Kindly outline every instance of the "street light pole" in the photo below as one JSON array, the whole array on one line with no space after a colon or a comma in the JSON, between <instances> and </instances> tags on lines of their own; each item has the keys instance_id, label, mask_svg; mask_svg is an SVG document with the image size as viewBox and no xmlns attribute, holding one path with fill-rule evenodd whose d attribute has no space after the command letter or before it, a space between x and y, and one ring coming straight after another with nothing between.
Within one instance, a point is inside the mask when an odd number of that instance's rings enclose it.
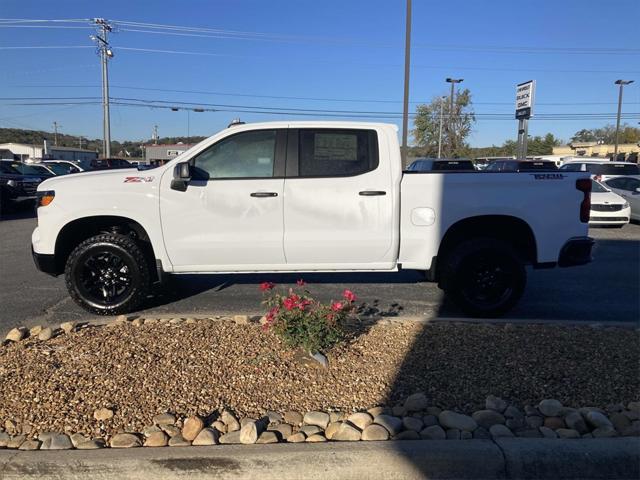
<instances>
[{"instance_id":1,"label":"street light pole","mask_svg":"<svg viewBox=\"0 0 640 480\"><path fill-rule=\"evenodd\" d=\"M619 86L619 93L618 104L617 117L616 128L615 141L614 156L614 160L617 160L619 141L619 133L621 114L622 103L623 93L623 89L624 85L628 85L634 82L634 80L624 80L620 79L614 82L614 83Z\"/></svg>"},{"instance_id":2,"label":"street light pole","mask_svg":"<svg viewBox=\"0 0 640 480\"><path fill-rule=\"evenodd\" d=\"M439 128L438 149L438 154L437 158L441 158L442 144L443 119L443 115L444 105L446 98L446 96L442 96L440 102L440 117Z\"/></svg>"},{"instance_id":3,"label":"street light pole","mask_svg":"<svg viewBox=\"0 0 640 480\"><path fill-rule=\"evenodd\" d=\"M448 126L448 130L451 141L451 146L455 145L454 138L455 133L453 128L454 116L454 94L455 84L463 82L464 79L445 78L447 83L451 83L450 104L448 122L447 121ZM450 153L453 154L453 152Z\"/></svg>"},{"instance_id":4,"label":"street light pole","mask_svg":"<svg viewBox=\"0 0 640 480\"><path fill-rule=\"evenodd\" d=\"M402 137L401 160L403 169L407 166L408 142L408 113L409 97L410 63L411 30L411 23L412 5L411 0L407 0L406 5L406 18L405 41L405 59L404 82L403 115L403 130Z\"/></svg>"},{"instance_id":5,"label":"street light pole","mask_svg":"<svg viewBox=\"0 0 640 480\"><path fill-rule=\"evenodd\" d=\"M103 155L107 158L111 157L110 144L110 125L108 67L108 59L113 57L113 51L109 48L108 37L108 32L112 31L111 25L105 19L97 18L93 21L100 30L101 35L90 36L98 45L101 58L102 74L102 94L103 116Z\"/></svg>"}]
</instances>

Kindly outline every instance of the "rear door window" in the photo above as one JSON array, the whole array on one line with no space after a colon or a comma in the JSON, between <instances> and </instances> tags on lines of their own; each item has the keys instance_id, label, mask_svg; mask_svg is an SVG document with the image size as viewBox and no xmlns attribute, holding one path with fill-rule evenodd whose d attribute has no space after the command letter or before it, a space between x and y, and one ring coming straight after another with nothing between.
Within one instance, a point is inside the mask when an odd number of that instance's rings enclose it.
<instances>
[{"instance_id":1,"label":"rear door window","mask_svg":"<svg viewBox=\"0 0 640 480\"><path fill-rule=\"evenodd\" d=\"M632 164L611 163L609 164L587 164L588 171L594 174L599 175L605 175L609 176L614 175L640 175L640 169L638 165Z\"/></svg>"},{"instance_id":2,"label":"rear door window","mask_svg":"<svg viewBox=\"0 0 640 480\"><path fill-rule=\"evenodd\" d=\"M298 158L298 176L305 177L334 177L360 175L375 170L379 163L377 135L375 130L323 129L299 129Z\"/></svg>"}]
</instances>

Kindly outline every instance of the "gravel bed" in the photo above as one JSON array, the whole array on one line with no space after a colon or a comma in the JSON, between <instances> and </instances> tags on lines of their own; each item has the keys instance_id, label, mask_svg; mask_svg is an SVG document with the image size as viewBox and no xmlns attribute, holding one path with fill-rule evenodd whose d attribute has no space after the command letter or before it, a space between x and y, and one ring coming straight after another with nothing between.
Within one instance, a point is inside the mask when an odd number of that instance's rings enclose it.
<instances>
[{"instance_id":1,"label":"gravel bed","mask_svg":"<svg viewBox=\"0 0 640 480\"><path fill-rule=\"evenodd\" d=\"M12 429L33 436L38 432L81 433L91 437L109 437L118 432L142 432L156 415L169 411L182 419L194 414L206 419L227 408L241 417L259 418L268 411L281 412L340 411L348 414L378 406L397 406L414 392L424 392L430 406L470 413L484 408L487 395L496 395L521 408L551 397L568 406L606 408L612 404L626 404L640 399L640 334L637 330L580 327L402 323L386 321L352 328L350 342L328 353L329 369L304 365L269 332L263 332L258 324L207 319L140 320L73 329L42 342L35 335L18 342L7 342L0 350L0 429ZM94 419L94 412L103 407L113 411L111 418Z\"/></svg>"}]
</instances>

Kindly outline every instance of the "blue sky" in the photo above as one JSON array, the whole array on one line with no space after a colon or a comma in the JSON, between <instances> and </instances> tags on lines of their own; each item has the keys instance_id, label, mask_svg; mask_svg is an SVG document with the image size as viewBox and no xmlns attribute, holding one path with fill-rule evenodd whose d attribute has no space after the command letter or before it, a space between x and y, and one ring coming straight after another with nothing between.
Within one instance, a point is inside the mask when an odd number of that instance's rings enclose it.
<instances>
[{"instance_id":1,"label":"blue sky","mask_svg":"<svg viewBox=\"0 0 640 480\"><path fill-rule=\"evenodd\" d=\"M119 27L110 39L116 57L110 62L111 98L132 98L203 104L221 104L251 107L389 112L402 112L405 0L321 0L270 0L200 1L194 0L141 2L114 0L109 2L1 0L2 19L77 19L101 17L114 21L142 22L224 30L222 35L191 36L142 33ZM469 142L474 146L497 144L515 137L517 124L513 118L494 120L483 115L495 113L512 114L516 83L532 79L537 81L535 113L584 114L615 113L617 99L616 78L635 79L636 83L626 88L623 113L636 115L627 122L637 126L640 116L640 40L637 29L640 7L639 0L540 0L521 3L509 0L441 2L414 0L413 15L411 102L418 102L449 93L444 79L449 76L464 78L463 87L471 89L478 119ZM10 49L6 47L45 46L90 47L92 30L87 24L75 23L78 28L0 28L0 97L100 97L100 62L93 48ZM226 126L236 115L247 121L323 118L321 114L308 117L231 112L188 112L112 105L112 139L147 140L157 123L161 136L191 135L209 135ZM96 138L103 136L100 105L52 106L10 106L0 100L0 126L51 130L54 119L62 132ZM577 130L615 122L587 117L569 120L531 120L530 135L551 132L566 140ZM227 31L253 32L240 38L229 38ZM265 98L260 96L305 97L320 99ZM211 93L166 92L161 90L185 90ZM153 52L129 49L162 50L166 52Z\"/></svg>"}]
</instances>

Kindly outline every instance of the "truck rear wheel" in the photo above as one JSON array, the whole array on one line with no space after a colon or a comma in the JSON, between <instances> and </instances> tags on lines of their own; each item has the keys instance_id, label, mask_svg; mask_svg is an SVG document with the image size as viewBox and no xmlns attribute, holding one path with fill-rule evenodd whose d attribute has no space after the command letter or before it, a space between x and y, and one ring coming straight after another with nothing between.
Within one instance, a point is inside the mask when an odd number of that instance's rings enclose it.
<instances>
[{"instance_id":1,"label":"truck rear wheel","mask_svg":"<svg viewBox=\"0 0 640 480\"><path fill-rule=\"evenodd\" d=\"M523 261L511 245L501 240L489 238L467 240L459 245L445 258L440 283L447 296L468 315L476 317L491 318L502 316L514 307L522 295L526 282L526 272Z\"/></svg>"},{"instance_id":2,"label":"truck rear wheel","mask_svg":"<svg viewBox=\"0 0 640 480\"><path fill-rule=\"evenodd\" d=\"M148 293L150 281L149 267L143 251L133 239L127 236L118 234L100 234L84 241L73 250L67 260L65 270L65 280L70 295L77 304L87 310L100 315L111 315L131 312L142 304Z\"/></svg>"}]
</instances>

